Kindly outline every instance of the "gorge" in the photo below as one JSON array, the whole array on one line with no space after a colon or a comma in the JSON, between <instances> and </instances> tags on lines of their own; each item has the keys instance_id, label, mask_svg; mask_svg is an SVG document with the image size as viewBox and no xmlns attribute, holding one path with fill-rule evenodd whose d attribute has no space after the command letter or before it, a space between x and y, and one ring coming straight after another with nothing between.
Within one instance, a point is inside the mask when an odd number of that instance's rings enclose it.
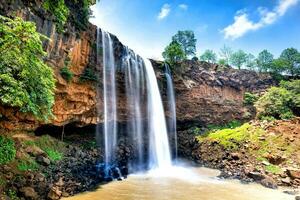
<instances>
[{"instance_id":1,"label":"gorge","mask_svg":"<svg viewBox=\"0 0 300 200\"><path fill-rule=\"evenodd\" d=\"M8 1L0 0L0 15L13 20L18 17L25 22L33 22L37 32L45 35L48 39L42 40L42 47L46 54L41 58L53 73L55 84L53 95L52 117L47 120L37 119L33 112L26 112L18 107L0 101L0 199L146 199L184 199L188 196L192 199L299 199L300 171L300 124L298 103L292 110L295 115L288 119L261 120L258 115L260 111L255 102L273 87L286 87L292 96L287 104L292 105L292 99L299 99L298 77L286 77L286 86L275 78L272 73L262 73L246 69L235 69L229 65L219 64L187 58L175 64L142 57L125 45L114 35L88 22L85 28L77 28L84 18L80 14L86 2L88 6L97 2L65 0L64 1L71 15L61 28L56 17L45 5L45 1L18 0ZM7 72L5 59L1 57L0 98L5 96L1 89L6 87L7 81L2 76ZM6 34L6 21L0 18L1 23L0 36ZM281 99L280 95L273 99Z\"/></svg>"}]
</instances>

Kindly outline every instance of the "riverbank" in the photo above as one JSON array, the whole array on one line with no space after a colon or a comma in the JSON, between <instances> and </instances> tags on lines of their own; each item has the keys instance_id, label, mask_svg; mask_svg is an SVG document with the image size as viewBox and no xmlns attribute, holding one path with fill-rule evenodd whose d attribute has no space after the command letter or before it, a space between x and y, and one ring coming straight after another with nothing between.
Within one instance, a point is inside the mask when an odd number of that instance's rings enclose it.
<instances>
[{"instance_id":1,"label":"riverbank","mask_svg":"<svg viewBox=\"0 0 300 200\"><path fill-rule=\"evenodd\" d=\"M236 178L246 182L257 182L267 187L275 189L279 186L289 187L286 193L299 194L300 178L300 118L295 118L291 120L279 120L270 122L262 121L253 121L244 124L232 123L223 127L212 126L205 129L194 127L184 131L179 131L179 138L180 144L179 148L181 156L190 158L197 163L211 168L220 169L222 172L221 177L230 178Z\"/></svg>"}]
</instances>

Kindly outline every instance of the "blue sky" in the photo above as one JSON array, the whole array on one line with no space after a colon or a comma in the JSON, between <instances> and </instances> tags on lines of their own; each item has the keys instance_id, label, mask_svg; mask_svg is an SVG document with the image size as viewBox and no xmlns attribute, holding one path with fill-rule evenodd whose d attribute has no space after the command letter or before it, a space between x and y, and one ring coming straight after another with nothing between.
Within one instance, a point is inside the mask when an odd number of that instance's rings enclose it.
<instances>
[{"instance_id":1,"label":"blue sky","mask_svg":"<svg viewBox=\"0 0 300 200\"><path fill-rule=\"evenodd\" d=\"M211 49L217 52L224 45L230 46L235 50L242 49L255 55L266 48L276 56L280 54L282 50L288 47L294 47L300 50L300 0L172 0L101 0L97 7L93 8L95 18L90 21L95 24L108 31L116 35L123 43L142 55L149 58L160 58L165 46L170 43L172 36L179 30L194 30L197 40L197 57L207 49Z\"/></svg>"}]
</instances>

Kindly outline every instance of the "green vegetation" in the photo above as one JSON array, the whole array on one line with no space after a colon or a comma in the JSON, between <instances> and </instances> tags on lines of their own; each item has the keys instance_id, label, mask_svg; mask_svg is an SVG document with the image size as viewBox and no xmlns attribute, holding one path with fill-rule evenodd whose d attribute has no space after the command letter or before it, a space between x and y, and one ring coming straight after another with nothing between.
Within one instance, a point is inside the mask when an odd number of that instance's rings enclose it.
<instances>
[{"instance_id":1,"label":"green vegetation","mask_svg":"<svg viewBox=\"0 0 300 200\"><path fill-rule=\"evenodd\" d=\"M239 127L231 129L231 128L216 130L215 129L209 132L208 133L198 137L200 141L204 139L214 140L219 142L224 148L229 149L234 149L234 150L238 148L240 144L251 138L253 134L258 134L254 131L250 130L254 128L253 127L247 123Z\"/></svg>"},{"instance_id":2,"label":"green vegetation","mask_svg":"<svg viewBox=\"0 0 300 200\"><path fill-rule=\"evenodd\" d=\"M52 162L53 161L58 161L62 159L63 157L62 153L59 152L55 150L49 148L45 150L45 151Z\"/></svg>"},{"instance_id":3,"label":"green vegetation","mask_svg":"<svg viewBox=\"0 0 300 200\"><path fill-rule=\"evenodd\" d=\"M98 79L94 70L89 68L86 68L83 73L82 73L80 77L80 81L84 82L85 81L93 81L97 82L98 80Z\"/></svg>"},{"instance_id":4,"label":"green vegetation","mask_svg":"<svg viewBox=\"0 0 300 200\"><path fill-rule=\"evenodd\" d=\"M52 107L54 103L54 95L55 81L52 69L43 62L43 59L46 55L42 47L42 43L41 39L46 38L37 32L35 24L31 22L26 22L19 18L13 20L5 17L0 16L0 66L0 102L1 104L20 108L20 111L32 113L38 120L46 120L50 117L52 117Z\"/></svg>"},{"instance_id":5,"label":"green vegetation","mask_svg":"<svg viewBox=\"0 0 300 200\"><path fill-rule=\"evenodd\" d=\"M197 41L195 37L194 32L189 30L184 30L186 31L179 31L172 37L172 41L175 42L177 42L181 47L182 48L185 55L186 56L194 56L196 51L196 41Z\"/></svg>"},{"instance_id":6,"label":"green vegetation","mask_svg":"<svg viewBox=\"0 0 300 200\"><path fill-rule=\"evenodd\" d=\"M0 135L0 165L9 163L10 162L15 158L16 154L15 144L13 140L4 136Z\"/></svg>"},{"instance_id":7,"label":"green vegetation","mask_svg":"<svg viewBox=\"0 0 300 200\"><path fill-rule=\"evenodd\" d=\"M257 63L257 64L259 67L259 71L262 72L268 72L272 65L273 59L274 61L274 57L268 50L264 50L258 54Z\"/></svg>"},{"instance_id":8,"label":"green vegetation","mask_svg":"<svg viewBox=\"0 0 300 200\"><path fill-rule=\"evenodd\" d=\"M248 93L250 92L245 92L244 97L244 98L243 104L246 105L254 105L254 103L258 100L258 96L256 94Z\"/></svg>"},{"instance_id":9,"label":"green vegetation","mask_svg":"<svg viewBox=\"0 0 300 200\"><path fill-rule=\"evenodd\" d=\"M171 67L172 66L177 63L186 59L186 56L182 48L178 42L174 41L172 41L165 49L163 53L163 56L166 61L170 63Z\"/></svg>"},{"instance_id":10,"label":"green vegetation","mask_svg":"<svg viewBox=\"0 0 300 200\"><path fill-rule=\"evenodd\" d=\"M222 125L217 125L211 124L207 126L207 128L210 132L213 131L227 129L232 129L240 126L243 124L240 121L234 120L230 122Z\"/></svg>"},{"instance_id":11,"label":"green vegetation","mask_svg":"<svg viewBox=\"0 0 300 200\"><path fill-rule=\"evenodd\" d=\"M60 73L63 78L68 82L70 82L73 78L74 75L70 70L68 66L64 66L64 67L60 69Z\"/></svg>"},{"instance_id":12,"label":"green vegetation","mask_svg":"<svg viewBox=\"0 0 300 200\"><path fill-rule=\"evenodd\" d=\"M265 165L265 170L268 172L275 174L279 174L283 171L282 170L279 166L271 164L266 166Z\"/></svg>"},{"instance_id":13,"label":"green vegetation","mask_svg":"<svg viewBox=\"0 0 300 200\"><path fill-rule=\"evenodd\" d=\"M17 170L24 171L35 171L39 169L39 165L34 160L30 158L25 158L27 159L20 160L17 167L19 169Z\"/></svg>"},{"instance_id":14,"label":"green vegetation","mask_svg":"<svg viewBox=\"0 0 300 200\"><path fill-rule=\"evenodd\" d=\"M247 59L247 54L242 50L238 50L238 51L233 53L230 58L230 60L231 64L239 69L241 69L242 66L246 63Z\"/></svg>"},{"instance_id":15,"label":"green vegetation","mask_svg":"<svg viewBox=\"0 0 300 200\"><path fill-rule=\"evenodd\" d=\"M257 114L258 118L262 119L267 118L273 119L271 118L280 119L290 119L295 115L299 115L300 105L300 91L299 80L295 80L290 82L284 81L280 82L280 87L272 87L262 96L258 100L255 104L257 110Z\"/></svg>"},{"instance_id":16,"label":"green vegetation","mask_svg":"<svg viewBox=\"0 0 300 200\"><path fill-rule=\"evenodd\" d=\"M36 145L44 151L45 151L50 159L50 160L54 161L58 161L62 159L63 157L63 153L65 149L65 145L64 143L53 138L47 135L44 135L40 137L35 141L35 145Z\"/></svg>"},{"instance_id":17,"label":"green vegetation","mask_svg":"<svg viewBox=\"0 0 300 200\"><path fill-rule=\"evenodd\" d=\"M58 32L63 32L64 30L64 26L67 21L69 14L69 10L67 6L65 5L65 1L63 0L45 0L43 4L43 8L50 13L55 16L56 20L56 28Z\"/></svg>"},{"instance_id":18,"label":"green vegetation","mask_svg":"<svg viewBox=\"0 0 300 200\"><path fill-rule=\"evenodd\" d=\"M205 61L209 63L215 63L217 59L217 57L216 53L212 50L207 50L200 56L200 60Z\"/></svg>"},{"instance_id":19,"label":"green vegetation","mask_svg":"<svg viewBox=\"0 0 300 200\"><path fill-rule=\"evenodd\" d=\"M9 198L11 200L19 200L19 197L17 196L17 192L11 189L9 189L6 193L6 194Z\"/></svg>"}]
</instances>

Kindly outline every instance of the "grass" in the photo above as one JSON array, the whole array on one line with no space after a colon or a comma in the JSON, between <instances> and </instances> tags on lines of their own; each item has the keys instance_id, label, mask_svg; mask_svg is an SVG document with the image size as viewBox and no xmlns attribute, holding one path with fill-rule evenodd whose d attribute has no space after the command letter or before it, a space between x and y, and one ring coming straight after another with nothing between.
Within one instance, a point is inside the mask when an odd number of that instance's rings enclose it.
<instances>
[{"instance_id":1,"label":"grass","mask_svg":"<svg viewBox=\"0 0 300 200\"><path fill-rule=\"evenodd\" d=\"M39 167L38 163L30 158L26 159L20 160L17 167L19 171L35 171L39 169Z\"/></svg>"},{"instance_id":2,"label":"grass","mask_svg":"<svg viewBox=\"0 0 300 200\"><path fill-rule=\"evenodd\" d=\"M258 133L257 130L254 130L254 127L247 123L243 125L235 128L227 128L219 130L215 130L215 128L212 130L201 136L197 137L197 139L201 141L205 140L209 140L218 141L224 148L229 149L236 149L240 146L239 145L247 141L252 139L253 137L257 137ZM231 127L235 127L235 125Z\"/></svg>"},{"instance_id":3,"label":"grass","mask_svg":"<svg viewBox=\"0 0 300 200\"><path fill-rule=\"evenodd\" d=\"M265 166L265 169L266 171L274 174L278 174L282 173L282 170L279 166L270 164L270 165Z\"/></svg>"},{"instance_id":4,"label":"grass","mask_svg":"<svg viewBox=\"0 0 300 200\"><path fill-rule=\"evenodd\" d=\"M5 137L5 136L0 135L0 165L9 163L10 162L15 159L16 153L15 144L13 140L13 139Z\"/></svg>"},{"instance_id":5,"label":"grass","mask_svg":"<svg viewBox=\"0 0 300 200\"><path fill-rule=\"evenodd\" d=\"M65 149L65 144L62 142L47 135L44 135L40 137L35 141L35 145L36 145L44 151L45 151L50 159L50 160L54 161L58 161L62 159L63 157L63 153Z\"/></svg>"}]
</instances>

